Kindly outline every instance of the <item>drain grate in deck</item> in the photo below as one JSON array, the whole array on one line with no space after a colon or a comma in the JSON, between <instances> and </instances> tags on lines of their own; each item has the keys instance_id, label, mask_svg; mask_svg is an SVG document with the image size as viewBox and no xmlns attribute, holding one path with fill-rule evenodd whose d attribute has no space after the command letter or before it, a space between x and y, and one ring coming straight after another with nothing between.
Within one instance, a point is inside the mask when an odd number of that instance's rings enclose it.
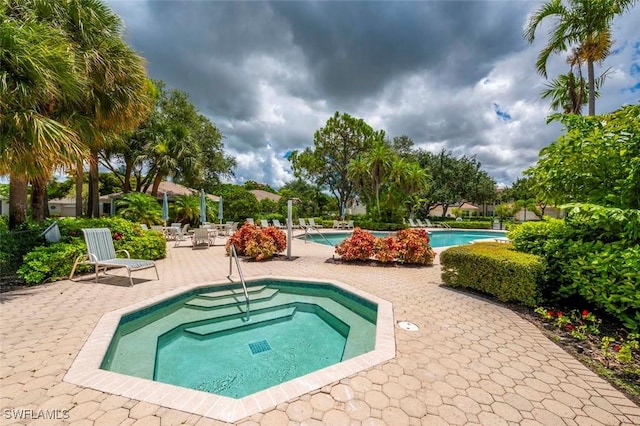
<instances>
[{"instance_id":1,"label":"drain grate in deck","mask_svg":"<svg viewBox=\"0 0 640 426\"><path fill-rule=\"evenodd\" d=\"M249 343L249 346L251 351L253 355L271 350L271 348L269 344L266 340L262 340L257 342Z\"/></svg>"}]
</instances>

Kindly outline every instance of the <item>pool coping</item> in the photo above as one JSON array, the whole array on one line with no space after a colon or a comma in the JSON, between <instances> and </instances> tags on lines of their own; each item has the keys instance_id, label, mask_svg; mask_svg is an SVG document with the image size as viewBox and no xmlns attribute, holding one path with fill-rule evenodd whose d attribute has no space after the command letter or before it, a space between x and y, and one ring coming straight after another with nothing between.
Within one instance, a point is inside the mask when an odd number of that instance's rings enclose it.
<instances>
[{"instance_id":1,"label":"pool coping","mask_svg":"<svg viewBox=\"0 0 640 426\"><path fill-rule=\"evenodd\" d=\"M122 316L194 289L229 284L229 280L221 280L208 283L184 286L126 307L104 314L98 322L64 377L64 381L97 390L122 396L227 422L236 422L249 416L275 407L280 404L308 393L394 358L396 354L393 308L390 302L339 281L322 279L303 279L296 277L263 275L247 277L247 280L278 279L312 283L330 284L351 292L378 305L376 328L376 341L374 350L369 352L247 396L237 399L99 369Z\"/></svg>"}]
</instances>

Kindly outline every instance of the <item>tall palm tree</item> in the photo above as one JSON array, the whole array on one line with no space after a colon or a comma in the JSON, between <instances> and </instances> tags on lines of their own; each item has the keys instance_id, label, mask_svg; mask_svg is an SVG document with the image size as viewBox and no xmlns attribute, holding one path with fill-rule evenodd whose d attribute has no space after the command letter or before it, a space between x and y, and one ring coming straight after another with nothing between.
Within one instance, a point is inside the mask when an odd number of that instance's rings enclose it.
<instances>
[{"instance_id":1,"label":"tall palm tree","mask_svg":"<svg viewBox=\"0 0 640 426\"><path fill-rule=\"evenodd\" d=\"M86 81L78 70L76 58L69 54L67 41L57 31L39 21L29 9L23 9L20 4L5 3L0 8L0 103L0 174L10 174L10 227L12 228L26 220L27 185L30 179L41 183L46 182L55 166L69 163L86 156L76 134L68 125L72 117L69 112L81 99L86 86Z\"/></svg>"},{"instance_id":2,"label":"tall palm tree","mask_svg":"<svg viewBox=\"0 0 640 426\"><path fill-rule=\"evenodd\" d=\"M366 157L369 167L371 176L373 183L373 187L375 195L378 218L380 219L381 215L380 206L380 189L384 180L387 176L392 163L392 156L393 154L389 146L381 139L378 139L371 150L367 152Z\"/></svg>"},{"instance_id":3,"label":"tall palm tree","mask_svg":"<svg viewBox=\"0 0 640 426\"><path fill-rule=\"evenodd\" d=\"M556 24L550 35L550 39L546 47L540 52L536 65L537 70L542 76L547 77L546 65L549 57L552 53L566 52L573 47L578 49L580 60L587 63L589 115L595 115L596 80L594 68L594 63L603 61L609 54L612 45L611 24L615 16L624 12L634 4L636 0L568 0L568 7L563 4L562 0L552 0L546 3L531 16L524 33L525 37L530 43L534 42L536 29L545 18L555 18Z\"/></svg>"}]
</instances>

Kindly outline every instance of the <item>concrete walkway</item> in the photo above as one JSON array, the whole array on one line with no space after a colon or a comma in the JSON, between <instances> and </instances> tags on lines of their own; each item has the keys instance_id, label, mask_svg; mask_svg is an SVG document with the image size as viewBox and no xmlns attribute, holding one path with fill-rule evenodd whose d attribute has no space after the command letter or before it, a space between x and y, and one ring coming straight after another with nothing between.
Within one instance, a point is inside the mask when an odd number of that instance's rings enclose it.
<instances>
[{"instance_id":1,"label":"concrete walkway","mask_svg":"<svg viewBox=\"0 0 640 426\"><path fill-rule=\"evenodd\" d=\"M419 331L395 330L397 353L395 359L238 422L243 425L323 424L328 425L456 425L471 424L498 425L640 425L640 408L542 335L537 328L510 311L487 301L441 287L439 266L421 268L352 266L326 263L333 253L332 247L295 241L293 248L294 261L242 262L245 276L274 275L339 280L392 302L396 321L408 320L418 325ZM161 280L156 282L152 269L134 273L136 285L130 288L126 277L108 277L99 283L64 281L0 295L0 424L148 425L223 424L211 419L77 386L63 381L65 374L100 318L104 314L188 284L205 283L225 278L230 263L220 244L207 250L193 250L188 246L174 248L170 243L167 258L157 262ZM32 419L49 415L57 419Z\"/></svg>"}]
</instances>

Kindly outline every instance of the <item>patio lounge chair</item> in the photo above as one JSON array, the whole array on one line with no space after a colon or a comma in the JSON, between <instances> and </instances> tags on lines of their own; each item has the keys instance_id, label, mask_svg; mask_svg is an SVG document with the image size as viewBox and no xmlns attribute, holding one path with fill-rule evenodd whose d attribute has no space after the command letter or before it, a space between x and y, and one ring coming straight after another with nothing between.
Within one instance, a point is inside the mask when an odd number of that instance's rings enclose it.
<instances>
[{"instance_id":1,"label":"patio lounge chair","mask_svg":"<svg viewBox=\"0 0 640 426\"><path fill-rule=\"evenodd\" d=\"M299 218L299 223L301 228L305 230L312 230L316 229L315 227L310 224L307 224L304 218Z\"/></svg>"},{"instance_id":2,"label":"patio lounge chair","mask_svg":"<svg viewBox=\"0 0 640 426\"><path fill-rule=\"evenodd\" d=\"M261 220L261 226L262 228L266 228L270 226L269 225L268 220L262 219Z\"/></svg>"},{"instance_id":3,"label":"patio lounge chair","mask_svg":"<svg viewBox=\"0 0 640 426\"><path fill-rule=\"evenodd\" d=\"M429 220L431 219L425 219L425 227L432 228L438 228L442 227L442 226L438 224L434 224Z\"/></svg>"},{"instance_id":4,"label":"patio lounge chair","mask_svg":"<svg viewBox=\"0 0 640 426\"><path fill-rule=\"evenodd\" d=\"M413 219L410 218L408 219L410 227L413 228L420 228L421 226L416 224Z\"/></svg>"},{"instance_id":5,"label":"patio lounge chair","mask_svg":"<svg viewBox=\"0 0 640 426\"><path fill-rule=\"evenodd\" d=\"M309 225L316 229L319 229L320 227L316 225L314 218L309 218L308 221L309 221Z\"/></svg>"},{"instance_id":6,"label":"patio lounge chair","mask_svg":"<svg viewBox=\"0 0 640 426\"><path fill-rule=\"evenodd\" d=\"M254 219L252 218L246 218L246 221L245 222L250 224L251 225L255 225Z\"/></svg>"},{"instance_id":7,"label":"patio lounge chair","mask_svg":"<svg viewBox=\"0 0 640 426\"><path fill-rule=\"evenodd\" d=\"M197 247L204 246L208 249L211 245L210 234L209 229L205 228L194 229L192 236L192 249L196 249ZM215 233L212 233L214 240L215 238Z\"/></svg>"},{"instance_id":8,"label":"patio lounge chair","mask_svg":"<svg viewBox=\"0 0 640 426\"><path fill-rule=\"evenodd\" d=\"M349 229L353 230L354 228L354 220L350 220L344 225L345 227L345 229Z\"/></svg>"},{"instance_id":9,"label":"patio lounge chair","mask_svg":"<svg viewBox=\"0 0 640 426\"><path fill-rule=\"evenodd\" d=\"M272 221L274 226L279 229L284 229L287 227L280 223L278 219L273 219Z\"/></svg>"},{"instance_id":10,"label":"patio lounge chair","mask_svg":"<svg viewBox=\"0 0 640 426\"><path fill-rule=\"evenodd\" d=\"M341 229L342 227L341 223L337 220L333 220L333 224L332 228L335 229Z\"/></svg>"},{"instance_id":11,"label":"patio lounge chair","mask_svg":"<svg viewBox=\"0 0 640 426\"><path fill-rule=\"evenodd\" d=\"M154 261L149 260L135 259L131 259L128 251L124 250L115 251L111 231L107 228L89 228L87 229L82 229L86 244L88 253L77 258L75 262L69 278L71 280L73 277L78 264L82 263L95 265L96 283L98 282L98 275L101 270L106 272L108 268L126 268L129 276L130 285L133 286L133 282L131 276L132 271L145 269L153 267L156 273L157 279L159 279L158 272ZM117 258L117 252L124 252L127 258Z\"/></svg>"}]
</instances>

